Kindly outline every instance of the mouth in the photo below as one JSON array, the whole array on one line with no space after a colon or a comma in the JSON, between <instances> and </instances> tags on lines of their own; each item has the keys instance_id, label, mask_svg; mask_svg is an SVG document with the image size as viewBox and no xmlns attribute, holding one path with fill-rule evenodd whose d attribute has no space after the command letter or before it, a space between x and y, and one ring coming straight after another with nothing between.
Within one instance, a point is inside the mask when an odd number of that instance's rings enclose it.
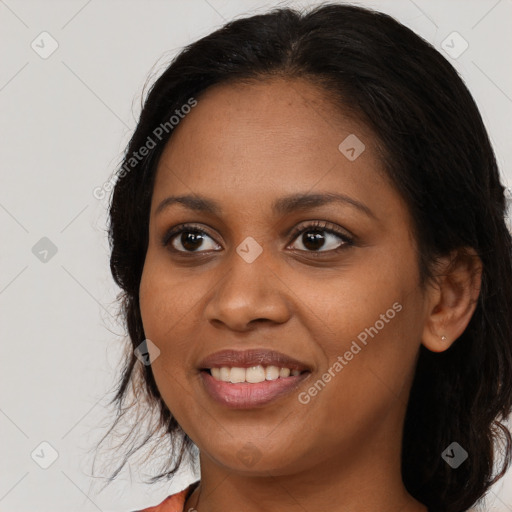
<instances>
[{"instance_id":1,"label":"mouth","mask_svg":"<svg viewBox=\"0 0 512 512\"><path fill-rule=\"evenodd\" d=\"M224 367L218 371L225 372L235 370L235 376L230 378L234 380L240 379L239 382L226 381L218 379L212 375L211 370L201 370L200 377L207 397L222 406L232 409L250 409L261 408L279 400L283 400L285 396L291 397L297 389L311 374L308 370L301 372L297 371L287 376L280 376L272 380L263 380L256 382L241 381L242 374L238 374L237 368L231 369ZM251 379L252 368L249 368L249 379ZM254 371L261 375L261 368ZM283 374L289 373L286 370Z\"/></svg>"},{"instance_id":2,"label":"mouth","mask_svg":"<svg viewBox=\"0 0 512 512\"><path fill-rule=\"evenodd\" d=\"M289 395L301 385L312 373L312 367L296 359L276 351L263 349L251 349L243 351L226 350L212 354L201 361L198 366L199 372L204 389L208 398L223 406L236 409L244 409L261 407Z\"/></svg>"}]
</instances>

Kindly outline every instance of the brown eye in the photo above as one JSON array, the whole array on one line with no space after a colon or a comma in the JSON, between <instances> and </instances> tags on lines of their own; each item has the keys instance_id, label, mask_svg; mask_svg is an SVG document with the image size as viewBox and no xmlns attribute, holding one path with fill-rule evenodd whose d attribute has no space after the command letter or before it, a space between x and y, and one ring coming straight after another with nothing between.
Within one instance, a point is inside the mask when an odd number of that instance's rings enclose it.
<instances>
[{"instance_id":1,"label":"brown eye","mask_svg":"<svg viewBox=\"0 0 512 512\"><path fill-rule=\"evenodd\" d=\"M347 246L353 245L353 241L348 236L343 233L339 232L333 228L327 228L327 223L317 223L303 227L296 230L294 234L294 240L298 241L299 245L296 249L309 252L326 252L339 250Z\"/></svg>"},{"instance_id":2,"label":"brown eye","mask_svg":"<svg viewBox=\"0 0 512 512\"><path fill-rule=\"evenodd\" d=\"M202 230L185 226L172 229L162 240L163 246L169 246L173 251L185 253L190 252L202 252L212 250L218 250L219 246L212 238L212 237Z\"/></svg>"}]
</instances>

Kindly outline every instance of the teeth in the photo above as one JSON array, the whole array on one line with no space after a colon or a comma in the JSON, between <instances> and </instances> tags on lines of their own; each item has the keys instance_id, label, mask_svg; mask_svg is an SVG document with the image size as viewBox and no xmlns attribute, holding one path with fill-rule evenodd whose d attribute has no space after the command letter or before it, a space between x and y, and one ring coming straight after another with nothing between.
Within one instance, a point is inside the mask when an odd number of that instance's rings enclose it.
<instances>
[{"instance_id":1,"label":"teeth","mask_svg":"<svg viewBox=\"0 0 512 512\"><path fill-rule=\"evenodd\" d=\"M266 373L264 367L260 365L256 366L250 367L245 370L245 381L252 383L257 383L262 382L266 380ZM237 368L231 368L231 376L233 373L233 371L237 370ZM242 370L244 369L239 369Z\"/></svg>"},{"instance_id":2,"label":"teeth","mask_svg":"<svg viewBox=\"0 0 512 512\"><path fill-rule=\"evenodd\" d=\"M279 374L280 377L284 378L289 376L290 374L290 369L288 368L281 368Z\"/></svg>"},{"instance_id":3,"label":"teeth","mask_svg":"<svg viewBox=\"0 0 512 512\"><path fill-rule=\"evenodd\" d=\"M262 364L248 368L232 367L211 368L211 375L216 379L224 382L239 383L245 382L252 383L258 383L263 382L266 380L275 380L279 378L283 378L300 375L300 371L295 369L291 370L288 368L280 368L276 366L271 366L263 367Z\"/></svg>"},{"instance_id":4,"label":"teeth","mask_svg":"<svg viewBox=\"0 0 512 512\"><path fill-rule=\"evenodd\" d=\"M265 370L265 376L266 380L274 380L278 379L280 375L280 371L279 367L275 366L267 366Z\"/></svg>"},{"instance_id":5,"label":"teeth","mask_svg":"<svg viewBox=\"0 0 512 512\"><path fill-rule=\"evenodd\" d=\"M235 367L231 369L229 378L231 383L240 383L245 381L246 379L246 372L245 368L241 368Z\"/></svg>"}]
</instances>

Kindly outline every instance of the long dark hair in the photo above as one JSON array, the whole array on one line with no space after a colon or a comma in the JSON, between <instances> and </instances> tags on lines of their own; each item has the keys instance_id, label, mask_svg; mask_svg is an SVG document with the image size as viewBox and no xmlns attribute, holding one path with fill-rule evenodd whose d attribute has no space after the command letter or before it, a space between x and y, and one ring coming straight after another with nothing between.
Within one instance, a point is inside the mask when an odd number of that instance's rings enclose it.
<instances>
[{"instance_id":1,"label":"long dark hair","mask_svg":"<svg viewBox=\"0 0 512 512\"><path fill-rule=\"evenodd\" d=\"M109 434L127 411L126 400L131 388L142 394L129 405L158 412L155 429L130 446L130 451L111 479L157 431L173 442L162 471L151 480L173 476L194 446L163 402L149 366L143 365L133 351L145 338L139 307L139 286L147 248L149 213L155 172L163 148L173 133L168 121L173 114L214 84L279 77L305 79L323 88L342 109L349 109L371 128L379 143L389 178L405 200L412 215L419 252L418 262L423 287L431 277L436 258L466 246L474 249L483 262L482 284L477 307L466 330L445 352L435 353L421 346L404 425L402 453L402 478L409 493L433 510L457 512L469 509L507 471L512 456L510 433L501 422L510 413L512 394L512 281L511 237L505 221L505 196L493 150L475 102L453 66L426 41L388 15L360 7L338 4L325 4L306 12L281 7L262 15L235 20L185 48L153 84L144 103L140 118L118 172L110 207L111 272L122 291L122 312L129 334L125 365L112 403L117 404L117 416ZM469 453L467 461L453 470L440 455L455 440ZM503 440L501 471L495 472L495 441ZM134 164L133 155L151 139L153 148ZM166 123L169 130L154 132Z\"/></svg>"}]
</instances>

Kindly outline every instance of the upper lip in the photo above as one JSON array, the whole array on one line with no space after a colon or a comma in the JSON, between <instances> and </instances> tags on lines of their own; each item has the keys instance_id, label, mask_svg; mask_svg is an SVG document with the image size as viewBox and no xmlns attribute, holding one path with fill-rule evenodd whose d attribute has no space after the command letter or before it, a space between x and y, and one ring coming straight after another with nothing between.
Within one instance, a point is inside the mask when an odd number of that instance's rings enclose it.
<instances>
[{"instance_id":1,"label":"upper lip","mask_svg":"<svg viewBox=\"0 0 512 512\"><path fill-rule=\"evenodd\" d=\"M259 365L264 366L273 366L282 367L304 371L311 371L308 365L298 360L279 352L265 349L251 349L242 351L230 350L223 350L212 354L200 361L198 368L204 370L219 367L235 367L246 368Z\"/></svg>"}]
</instances>

